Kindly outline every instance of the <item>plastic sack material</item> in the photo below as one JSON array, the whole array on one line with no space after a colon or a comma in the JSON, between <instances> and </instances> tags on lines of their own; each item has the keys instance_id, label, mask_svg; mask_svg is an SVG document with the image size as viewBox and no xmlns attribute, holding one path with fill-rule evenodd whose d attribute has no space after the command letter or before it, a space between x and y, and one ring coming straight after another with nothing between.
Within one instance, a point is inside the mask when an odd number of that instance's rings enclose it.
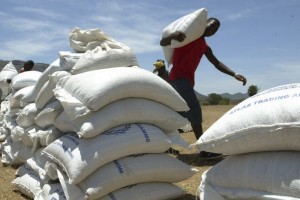
<instances>
[{"instance_id":1,"label":"plastic sack material","mask_svg":"<svg viewBox=\"0 0 300 200\"><path fill-rule=\"evenodd\" d=\"M122 99L109 104L96 112L92 112L82 117L79 117L73 120L69 119L67 114L64 111L55 119L54 124L55 127L62 131L67 131L76 132L80 137L89 138L95 137L103 132L115 127L126 124L135 123L143 123L150 124L154 125L158 127L166 133L170 133L178 129L188 123L188 120L170 108L164 105L157 102L141 98L125 98L127 99Z\"/></svg>"},{"instance_id":2,"label":"plastic sack material","mask_svg":"<svg viewBox=\"0 0 300 200\"><path fill-rule=\"evenodd\" d=\"M221 199L247 200L251 199L264 200L299 200L300 194L299 168L300 164L299 157L300 153L295 151L277 151L275 152L265 152L236 155L230 156L216 165L212 167L202 175L202 180L199 189L201 200Z\"/></svg>"},{"instance_id":3,"label":"plastic sack material","mask_svg":"<svg viewBox=\"0 0 300 200\"><path fill-rule=\"evenodd\" d=\"M118 158L134 154L149 153L163 153L171 147L171 142L165 134L158 128L152 125L144 124L128 124L111 129L92 139L77 138L79 137L75 134L67 134L58 139L46 147L42 152L45 154L62 167L69 177L69 183L78 183L88 176L98 168Z\"/></svg>"},{"instance_id":4,"label":"plastic sack material","mask_svg":"<svg viewBox=\"0 0 300 200\"><path fill-rule=\"evenodd\" d=\"M207 9L205 8L201 8L176 20L164 28L162 34L162 38L164 38L175 32L181 32L185 33L186 37L184 41L180 42L173 40L171 41L171 45L163 47L164 57L165 55L166 61L170 64L172 64L172 60L174 48L176 48L184 46L189 43L201 37L203 34L205 30L207 21Z\"/></svg>"},{"instance_id":5,"label":"plastic sack material","mask_svg":"<svg viewBox=\"0 0 300 200\"><path fill-rule=\"evenodd\" d=\"M294 83L268 89L253 96L247 99L235 106L226 113L211 126L204 133L194 145L200 151L205 151L226 154L228 155L254 152L267 151L290 150L299 151L300 149L299 143L300 137L299 130L300 132L300 83Z\"/></svg>"},{"instance_id":6,"label":"plastic sack material","mask_svg":"<svg viewBox=\"0 0 300 200\"><path fill-rule=\"evenodd\" d=\"M54 94L61 103L71 119L90 113L92 111L96 111L108 104L121 99L136 97L137 98L142 98L152 100L163 104L171 108L176 111L187 111L189 108L184 100L176 91L172 86L162 79L154 74L146 70L138 68L118 67L120 68L112 68L92 71L84 73L61 78L54 89Z\"/></svg>"}]
</instances>

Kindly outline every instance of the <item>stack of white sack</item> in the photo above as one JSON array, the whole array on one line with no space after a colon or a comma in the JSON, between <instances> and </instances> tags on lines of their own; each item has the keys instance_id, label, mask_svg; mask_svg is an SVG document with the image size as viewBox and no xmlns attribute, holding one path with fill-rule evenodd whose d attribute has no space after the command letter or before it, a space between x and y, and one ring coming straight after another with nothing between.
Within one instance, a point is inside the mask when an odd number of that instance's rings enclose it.
<instances>
[{"instance_id":1,"label":"stack of white sack","mask_svg":"<svg viewBox=\"0 0 300 200\"><path fill-rule=\"evenodd\" d=\"M18 74L18 72L12 62L11 60L7 65L4 66L0 73L0 83L1 97L1 101L2 101L11 93L11 89L10 84L8 81L9 80L11 80L14 76Z\"/></svg>"},{"instance_id":2,"label":"stack of white sack","mask_svg":"<svg viewBox=\"0 0 300 200\"><path fill-rule=\"evenodd\" d=\"M1 161L6 165L19 165L26 162L27 159L33 156L35 151L39 148L47 145L62 135L62 132L55 128L53 124L54 119L63 111L63 109L59 101L55 99L51 99L51 92L53 98L53 93L51 90L46 94L40 94L44 88L49 88L49 83L54 87L59 78L69 73L59 70L53 70L58 71L50 75L47 73L55 68L64 68L67 63L60 65L61 58L55 61L43 72L33 71L29 71L18 74L13 77L10 85L12 93L9 94L1 104L2 129L5 129L7 133L4 141L1 145L2 157ZM27 102L25 98L30 96L35 88L42 88L38 92L33 102ZM46 81L45 77L49 78ZM39 103L37 105L35 101Z\"/></svg>"},{"instance_id":3,"label":"stack of white sack","mask_svg":"<svg viewBox=\"0 0 300 200\"><path fill-rule=\"evenodd\" d=\"M173 183L183 181L198 172L190 166L164 153L168 149L176 144L188 147L187 143L178 134L177 129L186 124L187 120L176 112L189 109L185 102L170 85L152 73L136 67L129 67L137 64L133 53L124 52L129 58L123 57L124 63L119 60L115 63L115 57L108 53L112 49L116 49L116 55L124 49L131 50L125 46L110 39L101 32L101 42L101 48L87 49L85 53L81 51L72 52L59 52L59 58L50 65L31 88L7 103L8 109L5 114L9 135L1 147L2 155L2 162L8 165L21 165L16 174L18 176L13 182L14 187L27 196L36 199L50 199L54 197L64 199L90 199L101 198L105 199L125 197L132 200L143 195L156 199L171 199L183 195L184 191ZM87 32L75 30L76 34L85 35ZM100 32L97 30L86 31L90 33ZM109 180L106 176L116 177ZM76 41L81 45L86 43ZM10 102L14 103L12 109ZM116 172L119 176L111 174ZM91 63L92 58L97 58ZM87 33L87 37L93 35ZM81 41L85 38L79 37ZM100 178L104 173L105 177ZM159 188L157 192L153 190Z\"/></svg>"},{"instance_id":4,"label":"stack of white sack","mask_svg":"<svg viewBox=\"0 0 300 200\"><path fill-rule=\"evenodd\" d=\"M1 114L2 124L0 137L2 141L9 137L3 144L3 148L6 156L1 160L8 165L20 163L15 152L21 151L22 142L28 147L32 148L31 154L26 151L22 151L28 154L20 160L25 161L27 156L31 156L38 147L45 145L44 139L40 137L48 136L47 142L55 139L62 133L54 128L53 121L63 110L63 108L58 100L53 96L53 90L61 77L68 75L81 56L84 57L84 52L74 53L66 51L60 51L58 54L58 59L54 60L43 73L36 71L30 71L19 74L11 62L0 72L1 88L4 88L2 94L10 93L6 95L1 105ZM107 46L107 49L103 48L103 53L108 53L115 56L114 50L116 49L121 51L123 48L129 51L129 47L113 40L98 29L89 31L84 31L80 39L84 41L98 41L99 45ZM137 64L134 53L123 56L124 61L124 65L130 65ZM95 54L94 56L98 62L105 60L105 63L111 62L111 66L105 66L105 68L109 67L114 67L114 57L105 58L101 58ZM7 81L7 79L13 79L10 85ZM70 37L75 34L72 29ZM98 65L99 69L104 68L102 65ZM127 61L132 59L132 64ZM86 64L87 69L90 69L88 64ZM98 37L93 37L94 33ZM16 145L16 147L11 147L11 145ZM8 87L7 93L5 89ZM51 133L51 136L46 134Z\"/></svg>"},{"instance_id":5,"label":"stack of white sack","mask_svg":"<svg viewBox=\"0 0 300 200\"><path fill-rule=\"evenodd\" d=\"M234 199L245 200L243 199L276 200L300 200L300 142L300 83L294 83L271 88L259 93L245 100L234 107L225 114L209 128L193 146L199 150L224 154L229 156L219 163L208 170L203 175L199 190L201 200L215 199L217 200Z\"/></svg>"},{"instance_id":6,"label":"stack of white sack","mask_svg":"<svg viewBox=\"0 0 300 200\"><path fill-rule=\"evenodd\" d=\"M149 71L135 67L117 67L86 72L61 78L54 90L54 94L64 107L64 111L55 119L54 125L63 132L72 132L61 137L45 148L42 152L58 165L61 185L68 199L98 199L115 192L117 193L131 192L132 190L119 191L119 189L135 184L150 183L134 188L138 191L144 190L148 187L159 187L163 181L167 190L162 193L149 194L149 198L153 195L158 195L156 199L165 199L177 197L184 194L183 190L172 184L176 182L184 181L196 173L196 170L184 163L164 153L175 143L173 136L179 136L177 129L186 124L187 120L176 112L189 110L186 103L169 84ZM140 156L131 156L138 154L147 154ZM180 142L187 146L181 138Z\"/></svg>"}]
</instances>

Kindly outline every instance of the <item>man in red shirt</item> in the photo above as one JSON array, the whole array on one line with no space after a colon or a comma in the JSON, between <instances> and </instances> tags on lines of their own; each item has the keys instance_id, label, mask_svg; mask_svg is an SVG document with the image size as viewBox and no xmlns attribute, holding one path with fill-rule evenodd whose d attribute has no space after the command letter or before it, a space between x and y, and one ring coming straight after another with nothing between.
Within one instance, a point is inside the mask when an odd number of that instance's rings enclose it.
<instances>
[{"instance_id":1,"label":"man in red shirt","mask_svg":"<svg viewBox=\"0 0 300 200\"><path fill-rule=\"evenodd\" d=\"M190 43L182 47L174 49L173 58L173 66L170 72L168 80L169 82L183 98L187 103L190 109L188 112L180 113L183 116L187 118L190 122L194 132L197 141L203 133L202 124L202 112L195 93L193 88L195 83L194 79L195 77L195 72L200 62L203 55L220 71L235 78L237 80L243 82L244 86L248 80L244 76L234 72L224 64L216 58L211 49L205 41L205 37L210 37L216 33L220 26L220 21L215 18L209 18L207 21L206 28L202 36ZM184 33L180 32L176 32L166 37L161 39L160 44L162 46L166 46L170 45L172 40L176 40L180 42L184 41L185 37L186 37ZM202 151L204 152L200 152L200 157L203 157L207 159L211 159L216 158L222 155Z\"/></svg>"}]
</instances>

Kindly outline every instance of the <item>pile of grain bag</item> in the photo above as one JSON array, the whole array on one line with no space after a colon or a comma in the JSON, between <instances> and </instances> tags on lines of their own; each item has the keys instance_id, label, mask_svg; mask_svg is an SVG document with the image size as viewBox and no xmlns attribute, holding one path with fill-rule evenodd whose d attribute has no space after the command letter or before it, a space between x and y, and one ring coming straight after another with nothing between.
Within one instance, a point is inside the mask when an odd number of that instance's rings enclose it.
<instances>
[{"instance_id":1,"label":"pile of grain bag","mask_svg":"<svg viewBox=\"0 0 300 200\"><path fill-rule=\"evenodd\" d=\"M193 146L197 147L198 151L205 151L219 153L229 155L226 159L222 161L208 170L202 175L202 179L199 190L201 200L249 199L300 200L300 127L300 83L294 83L271 88L260 93L245 100L231 109L212 125Z\"/></svg>"},{"instance_id":2,"label":"pile of grain bag","mask_svg":"<svg viewBox=\"0 0 300 200\"><path fill-rule=\"evenodd\" d=\"M82 30L75 28L70 33L70 43L75 53L63 51L59 52L58 57L43 73L37 73L33 71L15 75L10 86L13 91L1 105L1 116L6 133L5 140L1 145L2 163L6 165L16 165L20 166L16 173L17 178L11 182L15 188L27 196L35 200L66 199L74 200L87 199L141 199L171 199L184 195L184 190L174 184L186 180L198 171L174 157L164 153L174 145L188 146L178 133L178 129L189 122L176 112L189 110L187 104L170 85L154 74L138 67L136 58L133 52L129 47L114 40L98 29Z\"/></svg>"}]
</instances>

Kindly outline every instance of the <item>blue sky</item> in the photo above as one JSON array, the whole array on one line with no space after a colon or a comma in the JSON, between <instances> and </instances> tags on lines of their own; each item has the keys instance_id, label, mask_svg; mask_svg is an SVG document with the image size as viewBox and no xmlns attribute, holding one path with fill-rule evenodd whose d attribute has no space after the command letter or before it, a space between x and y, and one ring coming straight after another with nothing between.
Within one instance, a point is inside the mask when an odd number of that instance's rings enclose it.
<instances>
[{"instance_id":1,"label":"blue sky","mask_svg":"<svg viewBox=\"0 0 300 200\"><path fill-rule=\"evenodd\" d=\"M159 58L164 58L159 42L163 28L175 20L200 8L204 7L208 8L208 17L216 17L220 19L221 26L218 32L207 40L217 58L233 70L248 77L248 84L244 86L233 78L218 71L203 57L196 74L196 82L195 89L199 92L206 95L212 93L235 93L239 92L246 93L249 85L256 85L262 91L269 88L285 84L299 82L300 72L300 0L249 0L245 1L239 0L144 0L83 0L67 1L55 0L2 0L0 10L0 59L7 60L13 60L17 59L24 60L31 59L38 63L50 63L56 59L58 51L71 51L68 35L72 28L91 29L99 28L112 38L127 45L133 49L137 57L140 67L152 71L154 61Z\"/></svg>"}]
</instances>

